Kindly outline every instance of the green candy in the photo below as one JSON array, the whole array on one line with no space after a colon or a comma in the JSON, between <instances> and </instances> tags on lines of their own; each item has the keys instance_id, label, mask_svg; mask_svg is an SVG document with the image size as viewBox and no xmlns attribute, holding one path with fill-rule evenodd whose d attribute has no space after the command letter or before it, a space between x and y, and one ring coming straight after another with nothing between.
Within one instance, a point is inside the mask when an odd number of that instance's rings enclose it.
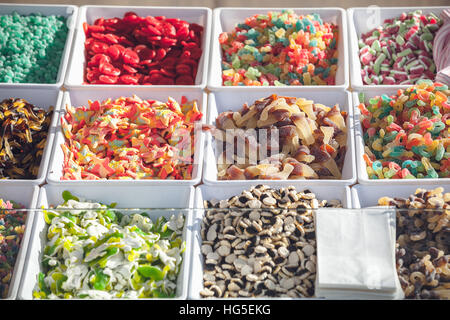
<instances>
[{"instance_id":1,"label":"green candy","mask_svg":"<svg viewBox=\"0 0 450 320\"><path fill-rule=\"evenodd\" d=\"M0 82L17 83L55 83L57 76L68 32L65 17L52 15L48 16L44 16L39 13L27 15L21 15L14 11L12 14L0 15L0 60L2 69L6 67L11 67L5 72L0 72Z\"/></svg>"}]
</instances>

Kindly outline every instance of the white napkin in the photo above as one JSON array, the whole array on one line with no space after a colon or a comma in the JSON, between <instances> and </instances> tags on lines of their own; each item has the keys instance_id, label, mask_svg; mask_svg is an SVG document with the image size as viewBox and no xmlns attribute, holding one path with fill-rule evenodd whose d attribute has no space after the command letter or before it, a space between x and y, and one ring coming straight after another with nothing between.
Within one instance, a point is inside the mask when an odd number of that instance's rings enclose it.
<instances>
[{"instance_id":1,"label":"white napkin","mask_svg":"<svg viewBox=\"0 0 450 320\"><path fill-rule=\"evenodd\" d=\"M316 287L316 296L337 299L388 299L401 298L402 294L395 266L395 209L376 207L357 210L339 209L335 210L325 209L319 209L316 214L317 264Z\"/></svg>"}]
</instances>

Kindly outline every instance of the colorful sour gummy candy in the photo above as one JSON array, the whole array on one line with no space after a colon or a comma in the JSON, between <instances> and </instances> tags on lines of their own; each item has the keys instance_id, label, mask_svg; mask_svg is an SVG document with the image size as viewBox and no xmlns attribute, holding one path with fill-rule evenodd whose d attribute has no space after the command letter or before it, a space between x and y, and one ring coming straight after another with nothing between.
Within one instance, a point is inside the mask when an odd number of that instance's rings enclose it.
<instances>
[{"instance_id":1,"label":"colorful sour gummy candy","mask_svg":"<svg viewBox=\"0 0 450 320\"><path fill-rule=\"evenodd\" d=\"M405 90L398 90L397 95L389 96L385 94L368 99L368 103L364 103L364 94L360 94L360 103L358 107L361 113L360 119L362 123L365 154L363 156L367 166L367 172L370 179L450 178L450 114L449 91L446 85L428 80L422 80Z\"/></svg>"}]
</instances>

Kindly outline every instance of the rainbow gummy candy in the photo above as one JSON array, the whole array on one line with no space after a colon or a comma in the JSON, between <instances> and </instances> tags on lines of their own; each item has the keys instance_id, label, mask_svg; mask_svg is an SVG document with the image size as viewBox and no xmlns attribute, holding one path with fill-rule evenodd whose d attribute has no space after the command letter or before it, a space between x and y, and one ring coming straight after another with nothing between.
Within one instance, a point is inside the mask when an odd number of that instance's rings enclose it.
<instances>
[{"instance_id":1,"label":"rainbow gummy candy","mask_svg":"<svg viewBox=\"0 0 450 320\"><path fill-rule=\"evenodd\" d=\"M367 172L370 179L402 179L425 178L450 178L450 112L449 91L446 85L428 80L421 80L415 85L403 90L398 90L397 95L389 96L385 94L369 99L368 103L360 103L358 107L360 109L365 153L363 156L367 166ZM364 101L364 94L360 94L360 101Z\"/></svg>"},{"instance_id":2,"label":"rainbow gummy candy","mask_svg":"<svg viewBox=\"0 0 450 320\"><path fill-rule=\"evenodd\" d=\"M284 10L280 12L269 12L265 15L257 14L246 19L244 23L237 24L233 32L223 32L219 37L222 53L222 71L223 86L262 86L273 85L277 86L290 85L334 85L338 59L337 43L338 39L338 27L334 24L323 22L319 14L297 15L291 10Z\"/></svg>"}]
</instances>

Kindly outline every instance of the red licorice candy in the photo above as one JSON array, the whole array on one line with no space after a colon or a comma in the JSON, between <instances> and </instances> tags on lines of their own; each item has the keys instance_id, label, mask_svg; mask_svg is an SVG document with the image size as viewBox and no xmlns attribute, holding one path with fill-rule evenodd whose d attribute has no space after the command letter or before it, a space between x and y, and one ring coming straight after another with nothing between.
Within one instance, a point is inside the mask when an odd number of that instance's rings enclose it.
<instances>
[{"instance_id":1,"label":"red licorice candy","mask_svg":"<svg viewBox=\"0 0 450 320\"><path fill-rule=\"evenodd\" d=\"M194 85L200 58L202 54L201 41L203 27L194 23L189 23L180 19L161 16L155 17L150 16L142 17L133 12L126 12L123 18L97 19L93 25L83 24L86 37L85 44L86 68L84 78L85 84L111 84L134 85Z\"/></svg>"}]
</instances>

